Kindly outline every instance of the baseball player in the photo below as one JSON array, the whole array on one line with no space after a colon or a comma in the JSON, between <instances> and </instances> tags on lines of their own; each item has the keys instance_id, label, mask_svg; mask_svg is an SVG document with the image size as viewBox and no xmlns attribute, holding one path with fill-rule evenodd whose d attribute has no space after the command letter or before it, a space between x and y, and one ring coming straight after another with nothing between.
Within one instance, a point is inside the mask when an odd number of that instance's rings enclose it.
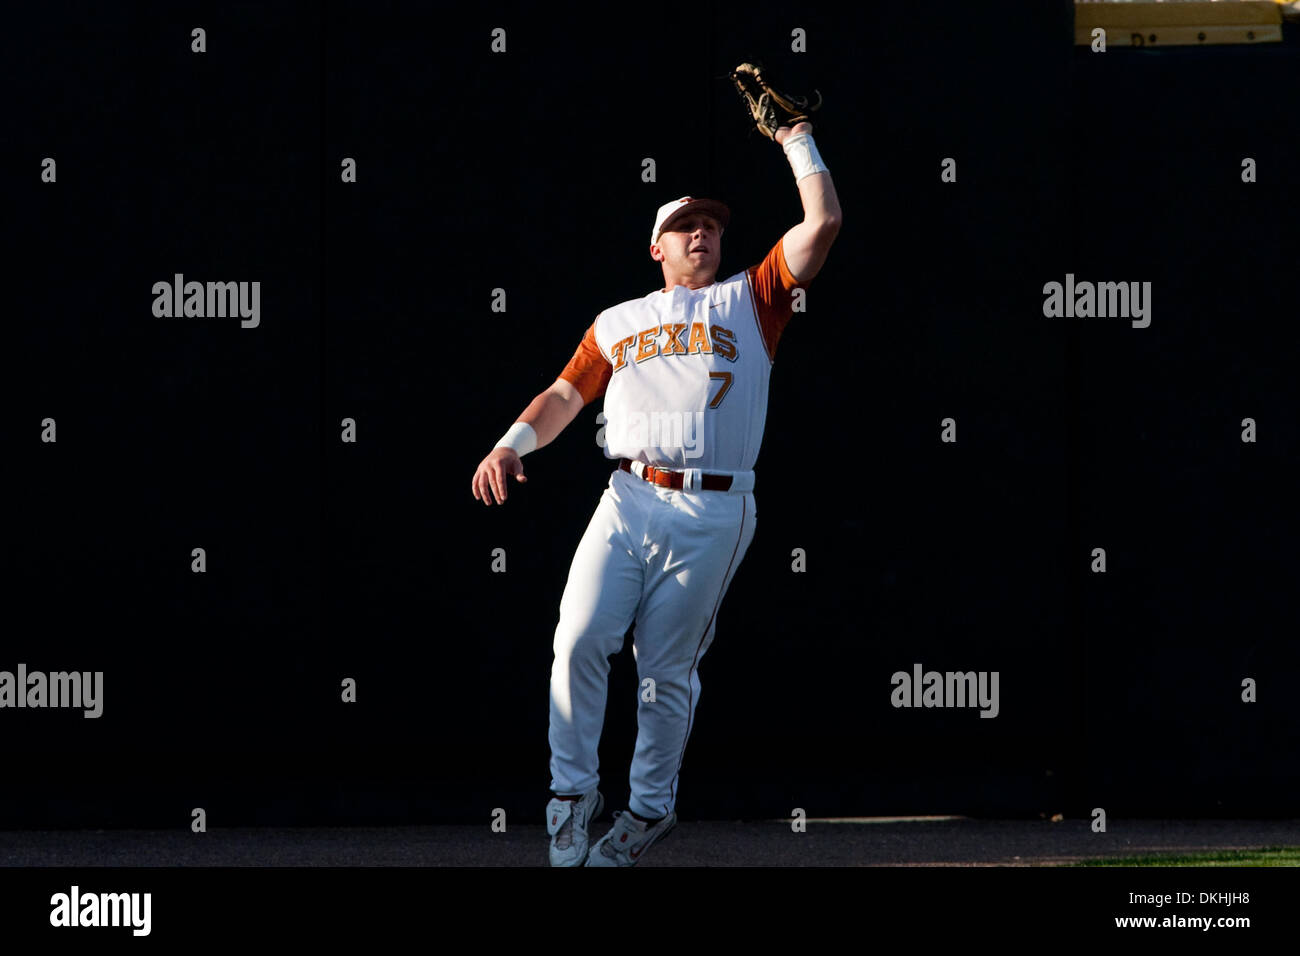
<instances>
[{"instance_id":1,"label":"baseball player","mask_svg":"<svg viewBox=\"0 0 1300 956\"><path fill-rule=\"evenodd\" d=\"M471 491L486 504L506 502L508 476L525 482L521 457L550 443L587 404L603 395L603 447L616 466L573 557L559 610L550 683L551 791L547 818L552 866L631 866L675 825L679 771L700 696L699 663L713 639L719 606L755 532L754 468L764 430L770 369L781 333L793 314L793 290L805 288L821 268L841 225L837 194L812 138L812 125L804 122L774 132L793 168L805 216L755 265L718 282L722 237L731 217L728 208L716 200L684 197L660 207L651 232L649 254L662 267L663 288L604 310L595 318L557 380L533 400L475 471ZM637 739L630 774L630 807L593 846L587 832L602 811L597 752L606 706L609 661L634 623L634 655L640 684Z\"/></svg>"}]
</instances>

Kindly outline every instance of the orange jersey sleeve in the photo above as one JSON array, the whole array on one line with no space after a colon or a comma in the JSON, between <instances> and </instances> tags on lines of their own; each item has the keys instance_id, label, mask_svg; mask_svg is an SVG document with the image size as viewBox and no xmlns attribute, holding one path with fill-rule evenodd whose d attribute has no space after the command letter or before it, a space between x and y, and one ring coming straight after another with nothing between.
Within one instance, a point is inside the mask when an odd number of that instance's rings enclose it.
<instances>
[{"instance_id":1,"label":"orange jersey sleeve","mask_svg":"<svg viewBox=\"0 0 1300 956\"><path fill-rule=\"evenodd\" d=\"M586 332L574 354L559 376L576 387L583 399L585 404L604 394L612 373L612 364L602 353L596 341L595 332L595 321Z\"/></svg>"},{"instance_id":2,"label":"orange jersey sleeve","mask_svg":"<svg viewBox=\"0 0 1300 956\"><path fill-rule=\"evenodd\" d=\"M793 315L791 292L797 288L807 288L807 282L798 282L791 273L784 257L782 238L771 250L760 263L747 270L755 307L757 321L767 347L769 358L774 358L780 336Z\"/></svg>"}]
</instances>

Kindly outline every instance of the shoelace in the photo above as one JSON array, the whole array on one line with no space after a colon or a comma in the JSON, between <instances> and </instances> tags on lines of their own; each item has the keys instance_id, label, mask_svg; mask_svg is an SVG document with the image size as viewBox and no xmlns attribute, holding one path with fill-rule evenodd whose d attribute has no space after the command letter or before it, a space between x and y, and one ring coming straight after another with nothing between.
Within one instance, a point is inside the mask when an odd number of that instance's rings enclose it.
<instances>
[{"instance_id":1,"label":"shoelace","mask_svg":"<svg viewBox=\"0 0 1300 956\"><path fill-rule=\"evenodd\" d=\"M620 831L626 831L629 835L633 835L637 832L635 828L623 820L624 811L615 811L614 815L616 824L615 829L601 847L601 853L608 858L615 859L619 855L620 851L615 845Z\"/></svg>"}]
</instances>

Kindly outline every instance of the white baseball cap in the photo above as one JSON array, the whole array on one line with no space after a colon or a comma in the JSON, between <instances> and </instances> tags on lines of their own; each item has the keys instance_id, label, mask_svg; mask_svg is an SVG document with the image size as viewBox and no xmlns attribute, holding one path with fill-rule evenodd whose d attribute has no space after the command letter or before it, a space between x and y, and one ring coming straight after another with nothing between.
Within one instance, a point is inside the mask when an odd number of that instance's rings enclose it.
<instances>
[{"instance_id":1,"label":"white baseball cap","mask_svg":"<svg viewBox=\"0 0 1300 956\"><path fill-rule=\"evenodd\" d=\"M711 216L719 222L721 228L725 229L729 222L730 212L727 206L716 200L686 196L665 204L659 207L652 232L651 245L655 244L669 222L688 212L697 212Z\"/></svg>"}]
</instances>

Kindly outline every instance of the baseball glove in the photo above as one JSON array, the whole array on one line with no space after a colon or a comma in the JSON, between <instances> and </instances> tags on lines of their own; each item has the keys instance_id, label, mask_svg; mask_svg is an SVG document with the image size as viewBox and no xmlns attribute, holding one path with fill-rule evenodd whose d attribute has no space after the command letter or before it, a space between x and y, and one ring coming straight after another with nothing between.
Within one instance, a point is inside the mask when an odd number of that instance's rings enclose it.
<instances>
[{"instance_id":1,"label":"baseball glove","mask_svg":"<svg viewBox=\"0 0 1300 956\"><path fill-rule=\"evenodd\" d=\"M814 90L812 99L784 94L772 88L764 79L761 68L749 63L741 63L730 75L751 118L760 132L770 139L775 139L776 132L781 126L793 127L796 123L809 120L809 114L822 106L822 99L818 91Z\"/></svg>"}]
</instances>

